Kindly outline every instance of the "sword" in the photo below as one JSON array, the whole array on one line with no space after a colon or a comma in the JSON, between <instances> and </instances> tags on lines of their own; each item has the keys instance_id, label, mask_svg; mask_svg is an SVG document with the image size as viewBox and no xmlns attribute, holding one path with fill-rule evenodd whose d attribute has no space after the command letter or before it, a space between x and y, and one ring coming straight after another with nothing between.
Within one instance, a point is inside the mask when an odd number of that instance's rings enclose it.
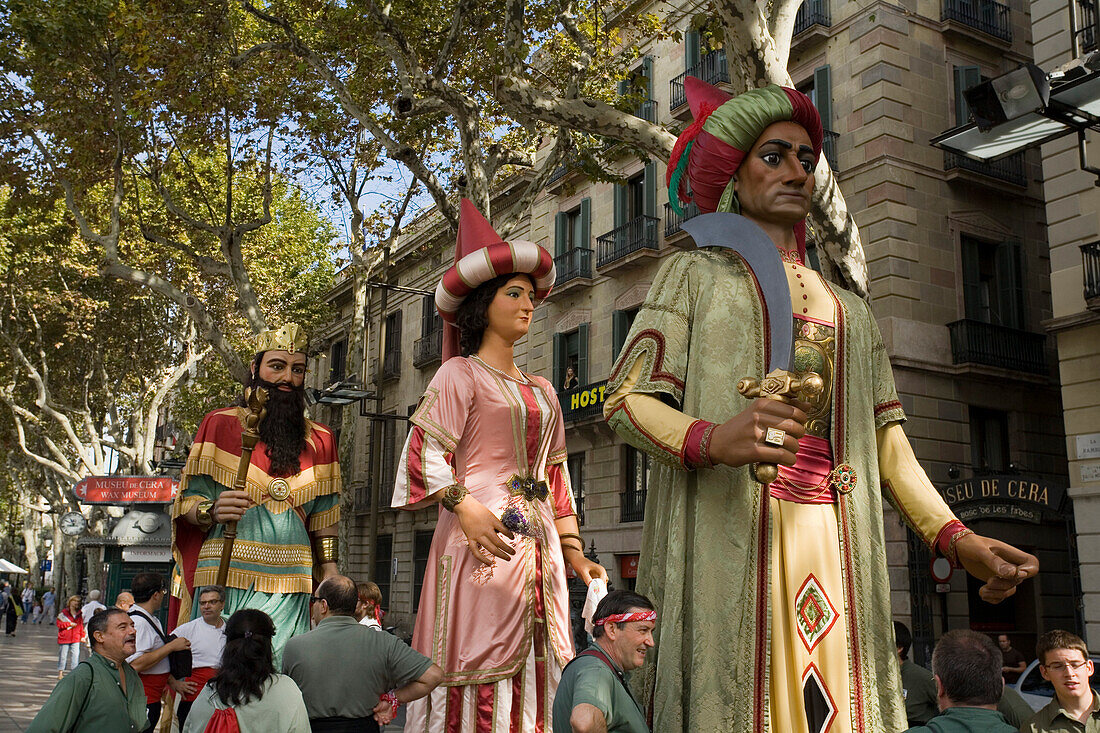
<instances>
[{"instance_id":1,"label":"sword","mask_svg":"<svg viewBox=\"0 0 1100 733\"><path fill-rule=\"evenodd\" d=\"M746 377L738 382L737 388L742 395L749 398L761 397L789 403L795 398L812 399L823 392L824 384L820 375L810 372L800 376L792 371L794 352L793 316L789 287L782 260L775 244L757 224L738 214L722 212L699 215L683 223L681 227L690 234L698 247L724 247L738 253L754 275L761 292L767 320L770 348L767 374L761 379ZM756 463L753 467L754 477L762 484L772 483L779 474L776 464Z\"/></svg>"}]
</instances>

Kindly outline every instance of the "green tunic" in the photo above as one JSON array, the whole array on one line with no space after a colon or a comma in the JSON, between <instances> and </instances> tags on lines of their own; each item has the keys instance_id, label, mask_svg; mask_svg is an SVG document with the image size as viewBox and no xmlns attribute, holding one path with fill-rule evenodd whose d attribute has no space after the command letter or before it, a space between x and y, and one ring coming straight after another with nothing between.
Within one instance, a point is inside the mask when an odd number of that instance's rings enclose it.
<instances>
[{"instance_id":1,"label":"green tunic","mask_svg":"<svg viewBox=\"0 0 1100 733\"><path fill-rule=\"evenodd\" d=\"M1015 733L1015 728L1008 724L999 712L983 708L969 707L953 707L946 710L931 720L927 725L910 728L906 733Z\"/></svg>"},{"instance_id":2,"label":"green tunic","mask_svg":"<svg viewBox=\"0 0 1100 733\"><path fill-rule=\"evenodd\" d=\"M650 597L661 614L654 635L658 647L637 679L643 707L654 706L654 731L768 731L770 668L770 525L768 493L751 477L749 467L682 471L684 463L654 450L652 441L619 410L609 422L627 442L668 463L655 467L648 488L638 590ZM835 287L837 348L830 432L836 466L845 461L856 470L855 489L838 497L837 517L845 592L842 601L846 611L852 699L836 702L849 705L856 730L895 731L905 727L899 667L893 638L875 429L904 418L881 335L865 301ZM608 393L620 388L636 360L642 360L642 373L631 391L660 397L692 417L720 424L748 406L735 387L739 379L766 373L764 313L753 277L734 251L721 249L676 253L664 262L635 321L609 380Z\"/></svg>"},{"instance_id":3,"label":"green tunic","mask_svg":"<svg viewBox=\"0 0 1100 733\"><path fill-rule=\"evenodd\" d=\"M1084 723L1072 718L1064 709L1056 696L1044 707L1035 713L1028 723L1022 726L1019 730L1024 733L1100 733L1100 695L1093 689L1093 696L1092 711Z\"/></svg>"},{"instance_id":4,"label":"green tunic","mask_svg":"<svg viewBox=\"0 0 1100 733\"><path fill-rule=\"evenodd\" d=\"M593 705L604 714L608 733L649 733L644 714L639 705L607 665L601 660L592 656L580 656L568 664L563 673L554 699L553 716L553 733L571 733L570 716L573 708L581 704ZM615 668L621 674L623 670Z\"/></svg>"},{"instance_id":5,"label":"green tunic","mask_svg":"<svg viewBox=\"0 0 1100 733\"><path fill-rule=\"evenodd\" d=\"M906 659L901 664L900 671L901 675L907 720L910 726L916 726L925 724L938 714L937 689L932 673L923 667L910 660Z\"/></svg>"},{"instance_id":6,"label":"green tunic","mask_svg":"<svg viewBox=\"0 0 1100 733\"><path fill-rule=\"evenodd\" d=\"M143 731L148 722L148 717L145 694L139 674L125 660L121 665L127 690L123 693L120 683L119 665L94 651L89 658L78 665L69 675L59 682L28 728L28 733L118 733Z\"/></svg>"}]
</instances>

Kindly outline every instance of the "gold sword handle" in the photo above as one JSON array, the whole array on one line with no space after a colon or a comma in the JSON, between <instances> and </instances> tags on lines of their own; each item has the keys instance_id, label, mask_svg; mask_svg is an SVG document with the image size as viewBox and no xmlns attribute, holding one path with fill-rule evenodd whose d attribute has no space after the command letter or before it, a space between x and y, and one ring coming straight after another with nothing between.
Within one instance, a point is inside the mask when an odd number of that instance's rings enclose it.
<instances>
[{"instance_id":1,"label":"gold sword handle","mask_svg":"<svg viewBox=\"0 0 1100 733\"><path fill-rule=\"evenodd\" d=\"M749 399L763 398L775 400L790 404L793 399L798 398L808 401L820 395L824 389L824 382L821 376L810 371L800 376L787 370L777 369L769 373L761 380L749 377L741 379L737 385L738 392ZM778 477L778 468L776 464L761 462L753 464L752 468L755 479L762 484L770 484Z\"/></svg>"}]
</instances>

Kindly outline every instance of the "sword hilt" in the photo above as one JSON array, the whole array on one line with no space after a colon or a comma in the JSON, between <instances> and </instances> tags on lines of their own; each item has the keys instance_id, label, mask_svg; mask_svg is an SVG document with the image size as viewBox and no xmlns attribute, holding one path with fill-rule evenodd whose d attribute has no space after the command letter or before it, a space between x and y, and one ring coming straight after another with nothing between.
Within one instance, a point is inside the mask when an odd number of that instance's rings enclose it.
<instances>
[{"instance_id":1,"label":"sword hilt","mask_svg":"<svg viewBox=\"0 0 1100 733\"><path fill-rule=\"evenodd\" d=\"M749 399L762 398L789 403L796 398L808 401L820 395L824 390L824 382L821 376L813 372L798 375L787 370L777 369L769 373L761 380L747 377L740 380L737 385L738 392ZM778 477L778 468L776 464L760 462L752 464L754 476L760 484L770 484Z\"/></svg>"}]
</instances>

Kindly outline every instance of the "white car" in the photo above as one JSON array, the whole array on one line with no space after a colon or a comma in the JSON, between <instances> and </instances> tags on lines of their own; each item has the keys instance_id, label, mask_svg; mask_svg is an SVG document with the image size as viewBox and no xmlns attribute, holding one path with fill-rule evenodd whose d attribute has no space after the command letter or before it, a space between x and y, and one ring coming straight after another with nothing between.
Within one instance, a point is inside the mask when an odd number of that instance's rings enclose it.
<instances>
[{"instance_id":1,"label":"white car","mask_svg":"<svg viewBox=\"0 0 1100 733\"><path fill-rule=\"evenodd\" d=\"M1033 710L1037 711L1046 706L1054 696L1054 689L1052 683L1043 678L1039 669L1039 663L1037 659L1028 665L1016 683L1012 685ZM1089 655L1094 665L1094 670L1090 680L1090 686L1095 689L1100 688L1100 656Z\"/></svg>"}]
</instances>

